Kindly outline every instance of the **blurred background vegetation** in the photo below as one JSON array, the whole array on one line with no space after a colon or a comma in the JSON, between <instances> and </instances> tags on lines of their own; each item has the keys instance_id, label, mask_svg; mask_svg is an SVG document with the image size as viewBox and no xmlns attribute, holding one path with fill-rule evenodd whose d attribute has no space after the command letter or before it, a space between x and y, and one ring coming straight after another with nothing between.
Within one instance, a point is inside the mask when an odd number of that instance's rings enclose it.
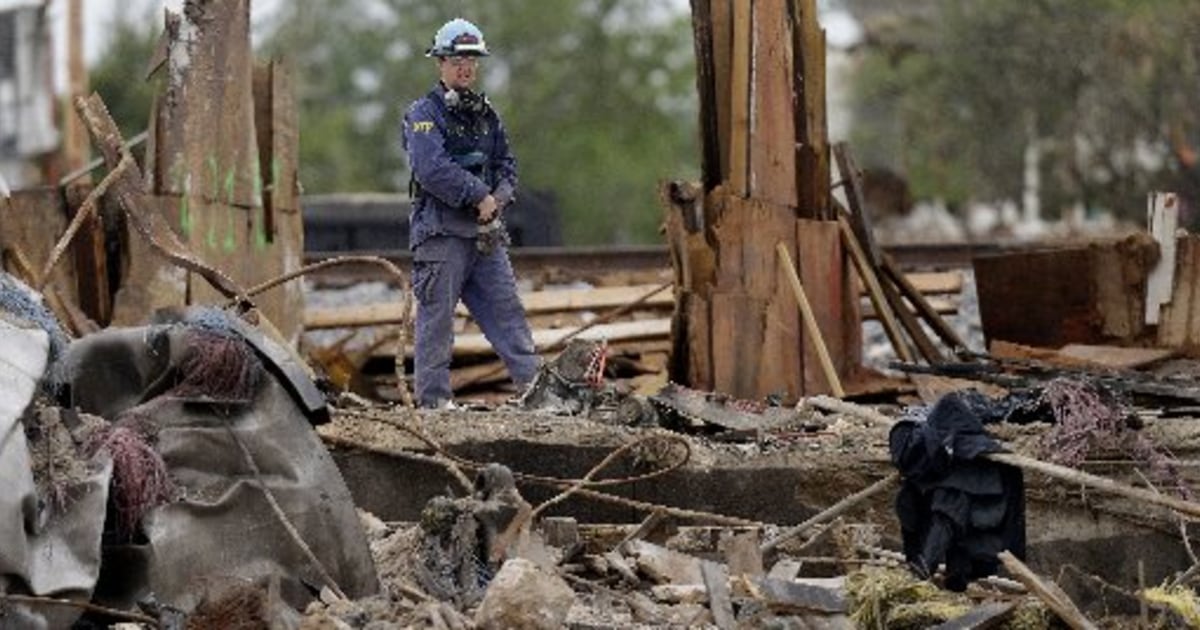
<instances>
[{"instance_id":1,"label":"blurred background vegetation","mask_svg":"<svg viewBox=\"0 0 1200 630\"><path fill-rule=\"evenodd\" d=\"M1200 136L1200 3L1195 0L907 0L904 4L880 0L840 0L862 23L862 37L853 52L851 140L863 163L882 165L906 176L916 199L941 199L954 208L971 201L1021 201L1026 160L1035 158L1040 180L1041 205L1049 219L1073 205L1144 223L1146 194L1154 190L1181 192L1195 202L1200 185L1195 153Z\"/></svg>"},{"instance_id":2,"label":"blurred background vegetation","mask_svg":"<svg viewBox=\"0 0 1200 630\"><path fill-rule=\"evenodd\" d=\"M1040 201L1049 216L1071 206L1107 211L1141 222L1147 192L1166 189L1200 199L1200 2L1188 0L826 0L822 8L848 11L860 26L854 38L839 44L846 74L829 80L846 84L850 139L864 166L890 169L906 178L916 199L939 199L956 208L973 201L1020 201L1031 158L1040 176ZM557 0L552 9L542 0L460 0L454 10L480 24L494 53L482 66L482 87L503 115L520 164L522 186L552 192L560 205L566 239L573 244L657 242L660 217L656 188L661 179L697 177L699 158L692 36L687 3L650 0ZM408 173L397 135L402 109L433 86L435 68L422 54L437 27L451 16L442 4L423 0L343 0L324 2L285 2L260 29L261 52L287 58L293 66L301 113L301 176L306 193L407 190ZM131 79L148 61L162 18L126 14L112 26L112 42L90 76L124 130L144 129L152 88Z\"/></svg>"}]
</instances>

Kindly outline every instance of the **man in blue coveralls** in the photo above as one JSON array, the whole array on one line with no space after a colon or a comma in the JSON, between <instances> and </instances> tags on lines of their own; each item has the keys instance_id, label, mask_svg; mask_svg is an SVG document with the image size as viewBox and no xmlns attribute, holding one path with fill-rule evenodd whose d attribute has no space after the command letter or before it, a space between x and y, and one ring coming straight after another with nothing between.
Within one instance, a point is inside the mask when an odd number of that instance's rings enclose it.
<instances>
[{"instance_id":1,"label":"man in blue coveralls","mask_svg":"<svg viewBox=\"0 0 1200 630\"><path fill-rule=\"evenodd\" d=\"M520 388L534 378L539 363L505 246L500 214L512 202L517 180L516 163L500 120L485 96L470 90L476 79L479 58L489 54L480 29L464 19L454 19L440 27L426 56L435 58L440 79L431 91L408 107L403 123L403 143L411 162L413 203L410 224L410 248L413 253L412 283L417 302L415 350L415 388L417 403L424 408L452 407L449 371L452 353L454 310L460 297Z\"/></svg>"}]
</instances>

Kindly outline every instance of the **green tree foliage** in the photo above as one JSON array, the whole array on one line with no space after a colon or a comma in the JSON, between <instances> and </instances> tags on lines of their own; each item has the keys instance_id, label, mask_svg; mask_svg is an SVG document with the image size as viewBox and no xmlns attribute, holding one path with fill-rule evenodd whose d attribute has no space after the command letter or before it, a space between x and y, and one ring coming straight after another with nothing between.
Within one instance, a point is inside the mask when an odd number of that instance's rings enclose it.
<instances>
[{"instance_id":1,"label":"green tree foliage","mask_svg":"<svg viewBox=\"0 0 1200 630\"><path fill-rule=\"evenodd\" d=\"M132 136L147 128L153 98L158 89L157 80L145 80L146 70L162 29L162 17L158 12L151 11L140 14L119 12L105 28L109 43L101 56L89 70L90 88L101 96L122 133Z\"/></svg>"},{"instance_id":2,"label":"green tree foliage","mask_svg":"<svg viewBox=\"0 0 1200 630\"><path fill-rule=\"evenodd\" d=\"M408 175L399 140L399 121L405 106L431 88L436 78L434 63L422 56L439 24L460 14L482 26L493 55L482 62L481 85L502 114L519 162L522 188L553 191L562 207L568 241L578 243L652 241L661 215L656 198L656 181L674 176L695 176L697 171L694 66L689 13L651 0L506 0L464 0L454 3L403 0L347 1L285 3L269 40L269 49L293 62L301 111L301 176L306 192L361 190L407 190Z\"/></svg>"},{"instance_id":3,"label":"green tree foliage","mask_svg":"<svg viewBox=\"0 0 1200 630\"><path fill-rule=\"evenodd\" d=\"M1105 208L1134 219L1141 216L1148 191L1200 192L1200 172L1188 154L1200 140L1200 3L1190 0L925 0L908 3L897 15L872 0L843 0L865 22L867 35L853 91L855 130L853 139L866 162L886 164L907 174L917 195L951 201L1020 199L1024 152L1030 140L1042 147L1043 201L1050 210L1081 201L1087 208Z\"/></svg>"}]
</instances>

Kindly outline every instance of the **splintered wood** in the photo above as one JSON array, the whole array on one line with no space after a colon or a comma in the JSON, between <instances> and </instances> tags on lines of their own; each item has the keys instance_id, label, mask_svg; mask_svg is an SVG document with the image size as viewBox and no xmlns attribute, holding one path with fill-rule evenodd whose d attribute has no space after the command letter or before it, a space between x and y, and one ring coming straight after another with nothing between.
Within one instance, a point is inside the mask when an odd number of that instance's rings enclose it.
<instances>
[{"instance_id":1,"label":"splintered wood","mask_svg":"<svg viewBox=\"0 0 1200 630\"><path fill-rule=\"evenodd\" d=\"M825 129L824 35L816 21L815 2L700 0L693 3L703 138L703 185L699 191L674 183L662 195L668 208L667 231L678 288L673 330L671 378L680 382L753 400L775 393L792 402L805 394L830 392L831 383L853 377L860 362L861 339L858 297L848 274L842 244L829 207L829 150ZM804 328L785 273L777 263L777 245L794 260L800 280L809 296L820 339ZM822 371L818 347L825 346L837 378L832 380Z\"/></svg>"}]
</instances>

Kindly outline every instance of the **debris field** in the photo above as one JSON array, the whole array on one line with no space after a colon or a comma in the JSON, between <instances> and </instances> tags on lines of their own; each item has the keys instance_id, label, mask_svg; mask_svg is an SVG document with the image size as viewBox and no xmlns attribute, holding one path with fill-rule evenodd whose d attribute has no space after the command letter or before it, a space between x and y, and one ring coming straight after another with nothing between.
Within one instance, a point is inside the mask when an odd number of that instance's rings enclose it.
<instances>
[{"instance_id":1,"label":"debris field","mask_svg":"<svg viewBox=\"0 0 1200 630\"><path fill-rule=\"evenodd\" d=\"M182 13L169 15L156 72L166 73L144 151L135 156L98 94L71 103L105 167L56 186L0 196L0 473L0 628L721 628L1144 628L1200 626L1199 564L1190 531L1199 514L1200 318L1192 316L1200 239L1176 230L1179 206L1172 193L1151 193L1151 219L1145 233L976 255L971 270L901 266L878 240L862 198L861 173L848 144L830 145L825 127L824 42L813 0L791 3L692 2L702 134L702 180L665 183L659 192L670 268L572 275L558 268L534 274L521 294L544 362L536 379L518 392L464 310L457 321L453 377L457 410L418 411L409 392L413 302L406 268L385 257L351 254L305 266L297 168L299 125L286 62L254 63L249 42L248 0L186 0ZM864 319L881 332L864 356ZM343 284L366 268L371 282Z\"/></svg>"}]
</instances>

